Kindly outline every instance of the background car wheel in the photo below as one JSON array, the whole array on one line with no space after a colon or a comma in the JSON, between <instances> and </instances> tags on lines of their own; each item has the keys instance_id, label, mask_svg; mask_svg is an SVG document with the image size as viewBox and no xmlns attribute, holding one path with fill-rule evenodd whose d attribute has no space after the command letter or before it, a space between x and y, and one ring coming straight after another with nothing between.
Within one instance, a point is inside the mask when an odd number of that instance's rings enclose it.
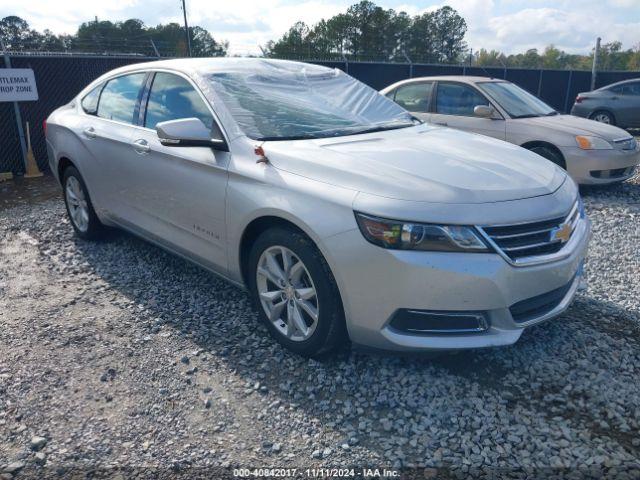
<instances>
[{"instance_id":1,"label":"background car wheel","mask_svg":"<svg viewBox=\"0 0 640 480\"><path fill-rule=\"evenodd\" d=\"M550 147L546 146L532 146L529 150L549 160L562 168L566 170L566 165L564 159L561 154L556 150Z\"/></svg>"},{"instance_id":2,"label":"background car wheel","mask_svg":"<svg viewBox=\"0 0 640 480\"><path fill-rule=\"evenodd\" d=\"M347 337L340 295L334 278L323 256L310 239L298 231L279 228L274 228L263 232L254 243L249 256L248 279L251 296L260 317L277 341L290 350L303 356L316 357L335 350L346 342Z\"/></svg>"},{"instance_id":3,"label":"background car wheel","mask_svg":"<svg viewBox=\"0 0 640 480\"><path fill-rule=\"evenodd\" d=\"M63 194L68 215L71 223L77 235L84 239L96 239L101 237L104 233L104 227L100 222L94 211L86 186L80 174L76 168L69 166L64 171L62 180L63 190Z\"/></svg>"},{"instance_id":4,"label":"background car wheel","mask_svg":"<svg viewBox=\"0 0 640 480\"><path fill-rule=\"evenodd\" d=\"M615 125L615 119L613 115L609 112L605 111L597 111L593 113L592 113L589 118L598 122L613 125Z\"/></svg>"}]
</instances>

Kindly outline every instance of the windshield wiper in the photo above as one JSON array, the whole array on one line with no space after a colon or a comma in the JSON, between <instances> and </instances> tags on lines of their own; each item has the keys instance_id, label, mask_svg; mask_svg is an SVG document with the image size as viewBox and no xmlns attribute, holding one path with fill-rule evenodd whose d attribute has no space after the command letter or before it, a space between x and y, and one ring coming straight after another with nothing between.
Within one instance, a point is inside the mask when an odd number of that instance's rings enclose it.
<instances>
[{"instance_id":1,"label":"windshield wiper","mask_svg":"<svg viewBox=\"0 0 640 480\"><path fill-rule=\"evenodd\" d=\"M298 140L311 139L315 139L322 138L315 135L309 134L299 134L301 135L283 136L271 136L259 137L254 140L261 141L277 141Z\"/></svg>"},{"instance_id":2,"label":"windshield wiper","mask_svg":"<svg viewBox=\"0 0 640 480\"><path fill-rule=\"evenodd\" d=\"M341 132L343 136L352 135L356 135L376 132L406 128L417 125L419 125L415 123L404 123L400 124L390 124L375 126L358 130L350 131L345 131Z\"/></svg>"},{"instance_id":3,"label":"windshield wiper","mask_svg":"<svg viewBox=\"0 0 640 480\"><path fill-rule=\"evenodd\" d=\"M545 115L546 116L553 116L558 115L558 112L554 110Z\"/></svg>"}]
</instances>

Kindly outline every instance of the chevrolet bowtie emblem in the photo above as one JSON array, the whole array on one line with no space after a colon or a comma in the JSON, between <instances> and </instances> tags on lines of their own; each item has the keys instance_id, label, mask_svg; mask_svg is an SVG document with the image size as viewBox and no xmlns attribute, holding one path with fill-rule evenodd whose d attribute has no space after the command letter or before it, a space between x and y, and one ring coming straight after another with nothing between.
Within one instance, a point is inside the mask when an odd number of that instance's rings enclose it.
<instances>
[{"instance_id":1,"label":"chevrolet bowtie emblem","mask_svg":"<svg viewBox=\"0 0 640 480\"><path fill-rule=\"evenodd\" d=\"M552 230L550 234L550 241L559 241L562 243L566 243L569 239L571 235L572 231L571 227L568 223L563 223L558 227Z\"/></svg>"}]
</instances>

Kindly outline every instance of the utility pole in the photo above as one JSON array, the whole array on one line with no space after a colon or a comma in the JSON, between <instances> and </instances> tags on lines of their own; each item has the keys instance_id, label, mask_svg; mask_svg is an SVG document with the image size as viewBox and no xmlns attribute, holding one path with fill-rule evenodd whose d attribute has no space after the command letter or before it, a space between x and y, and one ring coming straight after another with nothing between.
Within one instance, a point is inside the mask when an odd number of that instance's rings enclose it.
<instances>
[{"instance_id":1,"label":"utility pole","mask_svg":"<svg viewBox=\"0 0 640 480\"><path fill-rule=\"evenodd\" d=\"M192 56L191 46L191 42L190 37L188 24L187 20L187 16L185 0L182 0L182 5L184 20L185 32L187 47L188 58Z\"/></svg>"},{"instance_id":2,"label":"utility pole","mask_svg":"<svg viewBox=\"0 0 640 480\"><path fill-rule=\"evenodd\" d=\"M591 90L592 92L595 88L597 71L597 65L600 47L601 39L599 36L596 41L596 45L595 47L593 60L591 80Z\"/></svg>"}]
</instances>

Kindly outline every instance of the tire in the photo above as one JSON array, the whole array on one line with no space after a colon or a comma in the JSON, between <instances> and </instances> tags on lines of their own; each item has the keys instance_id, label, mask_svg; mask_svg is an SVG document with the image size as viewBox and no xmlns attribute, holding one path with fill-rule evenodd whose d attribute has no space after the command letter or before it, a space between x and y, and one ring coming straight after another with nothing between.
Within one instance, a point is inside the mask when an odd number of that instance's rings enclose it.
<instances>
[{"instance_id":1,"label":"tire","mask_svg":"<svg viewBox=\"0 0 640 480\"><path fill-rule=\"evenodd\" d=\"M607 111L601 110L600 111L596 111L592 113L589 117L589 119L602 123L613 125L616 125L615 118L612 113Z\"/></svg>"},{"instance_id":2,"label":"tire","mask_svg":"<svg viewBox=\"0 0 640 480\"><path fill-rule=\"evenodd\" d=\"M557 165L566 170L566 165L564 159L560 153L554 149L550 147L546 146L534 146L528 149L541 156Z\"/></svg>"},{"instance_id":3,"label":"tire","mask_svg":"<svg viewBox=\"0 0 640 480\"><path fill-rule=\"evenodd\" d=\"M85 182L77 169L73 166L69 166L64 170L62 178L63 195L68 216L71 224L77 236L83 239L92 240L102 238L106 229L101 223L98 218L93 207Z\"/></svg>"},{"instance_id":4,"label":"tire","mask_svg":"<svg viewBox=\"0 0 640 480\"><path fill-rule=\"evenodd\" d=\"M305 235L295 230L277 227L267 230L258 237L252 246L248 261L248 284L251 297L260 319L267 327L274 338L283 346L293 352L306 357L319 357L336 350L347 342L347 337L340 295L334 278L324 258L313 242ZM287 258L288 269L285 266L285 254ZM315 310L316 316L314 321L312 314Z\"/></svg>"}]
</instances>

